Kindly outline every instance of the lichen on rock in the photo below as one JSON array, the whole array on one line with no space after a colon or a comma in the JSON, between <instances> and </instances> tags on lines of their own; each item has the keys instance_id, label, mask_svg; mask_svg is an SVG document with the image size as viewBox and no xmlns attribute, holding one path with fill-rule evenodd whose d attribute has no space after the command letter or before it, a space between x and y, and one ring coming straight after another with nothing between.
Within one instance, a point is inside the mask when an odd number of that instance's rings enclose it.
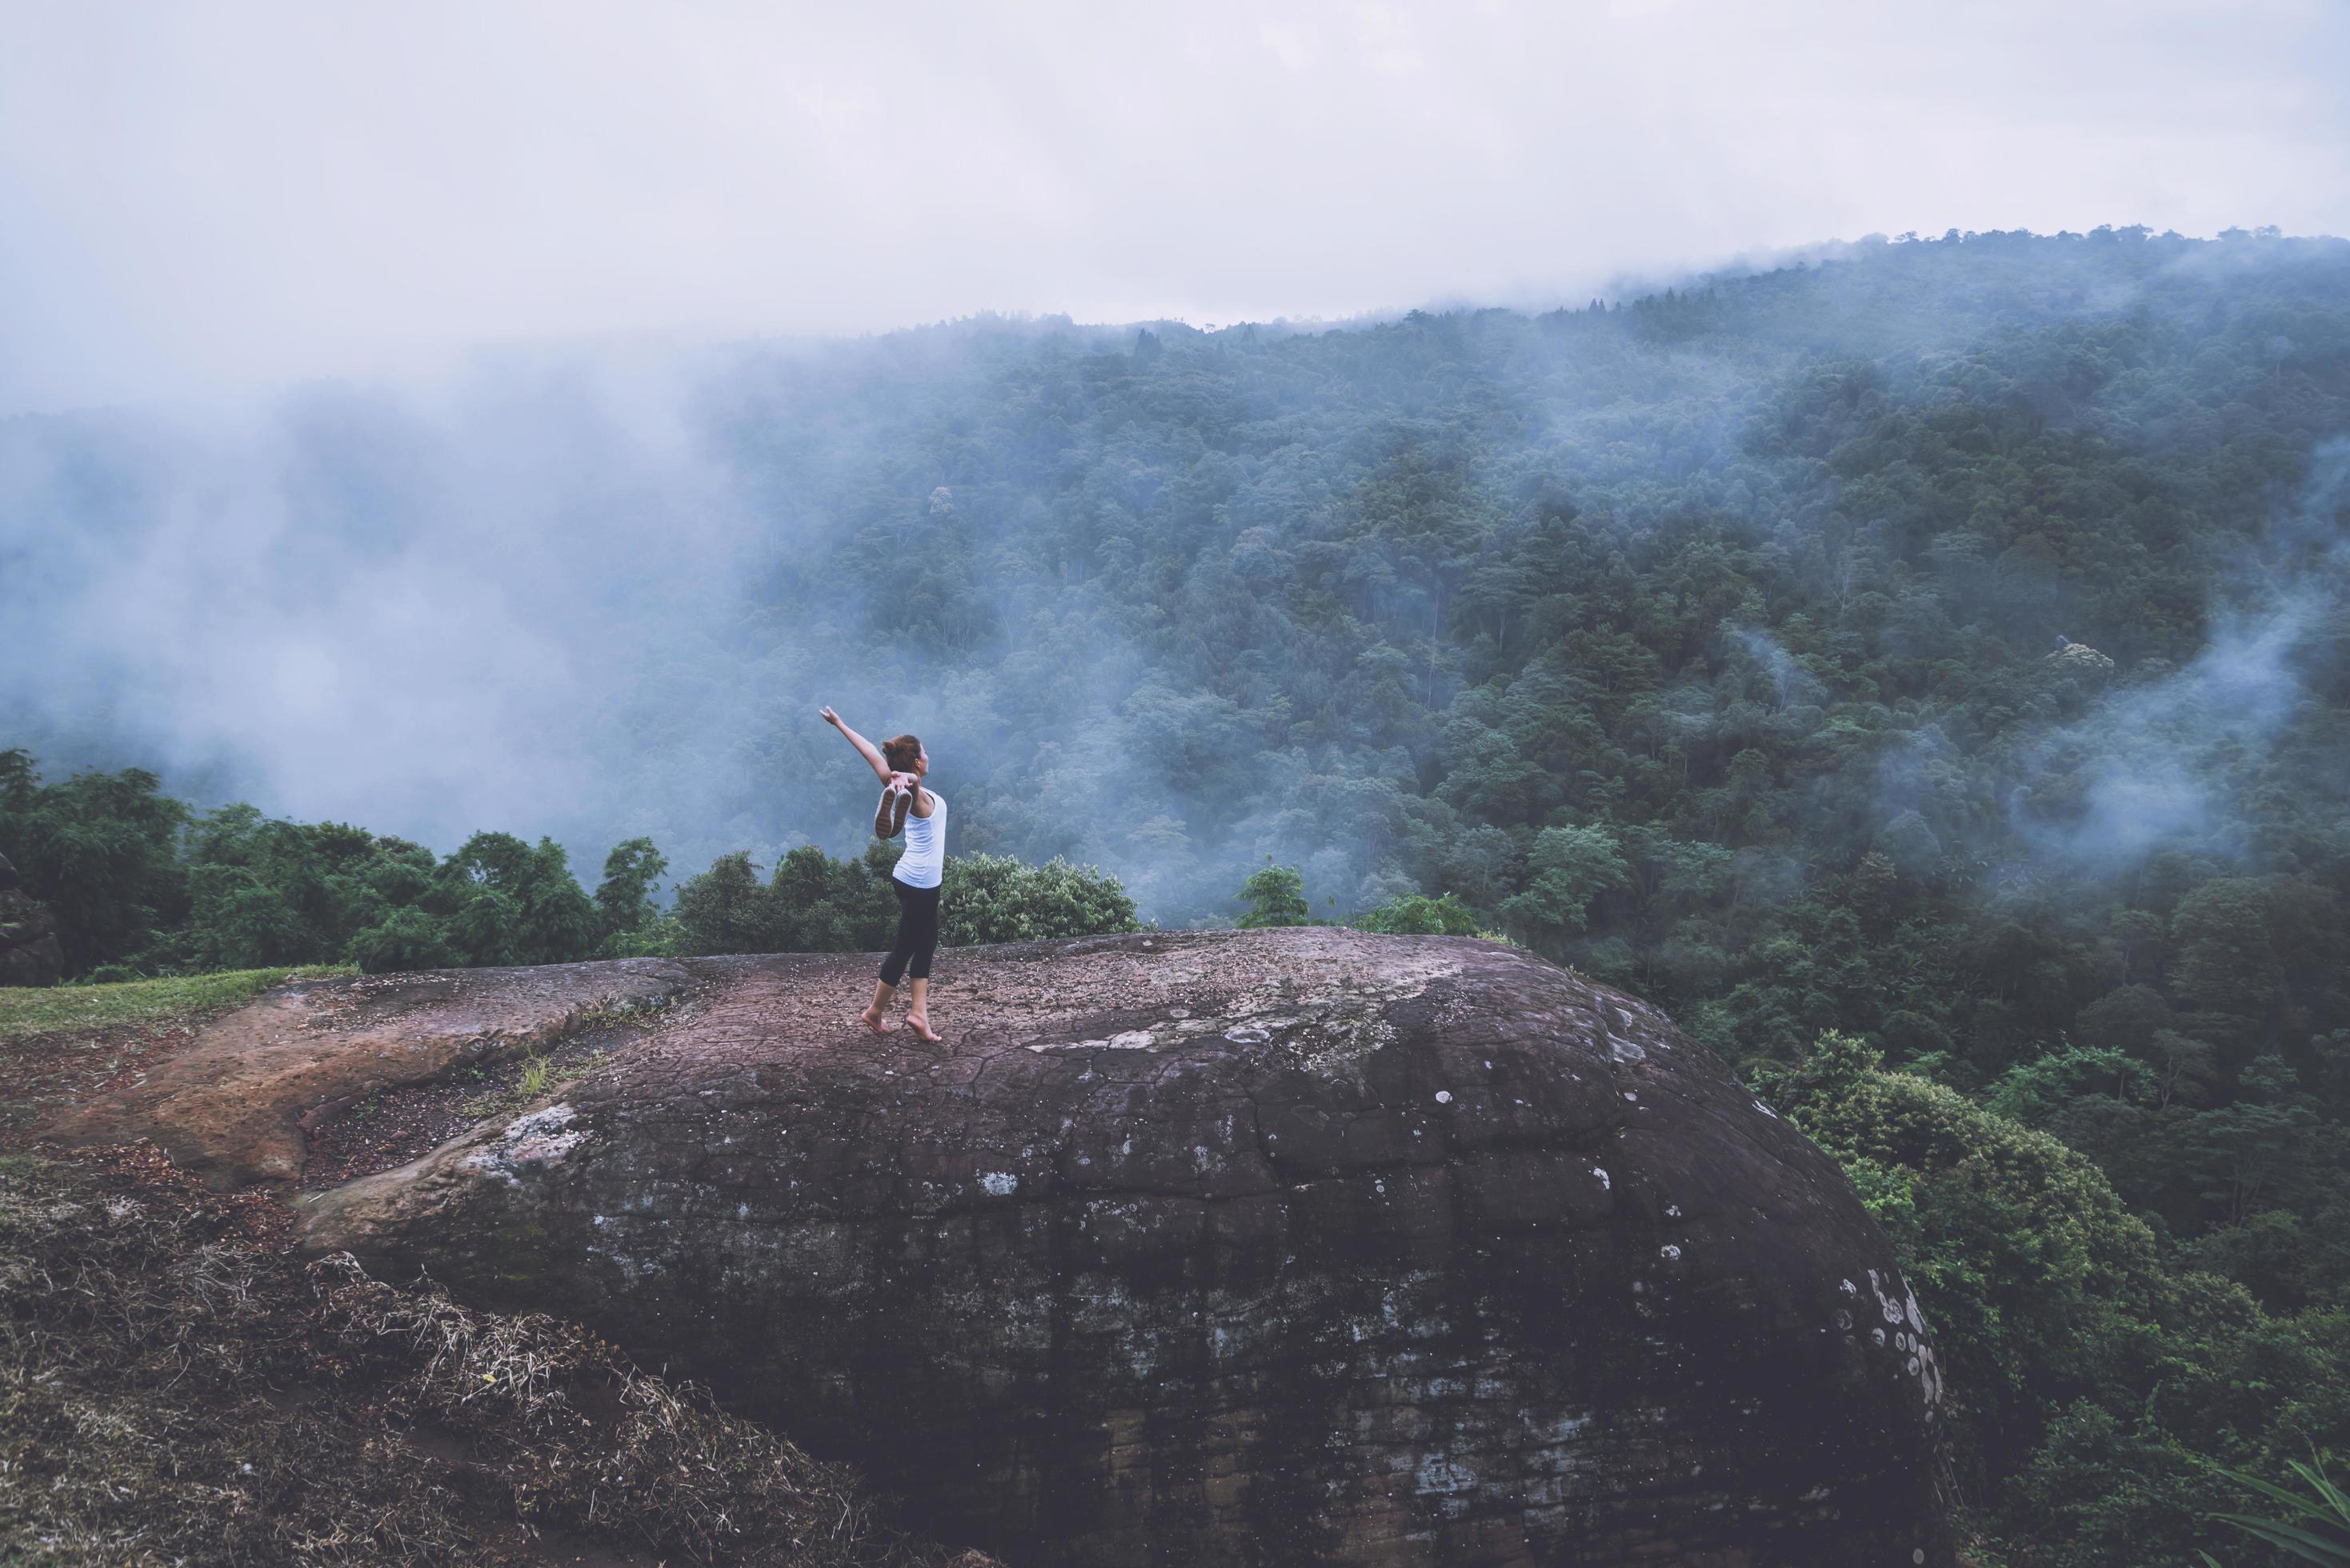
<instances>
[{"instance_id":1,"label":"lichen on rock","mask_svg":"<svg viewBox=\"0 0 2350 1568\"><path fill-rule=\"evenodd\" d=\"M529 1167L562 1158L586 1139L587 1132L570 1127L576 1115L568 1105L558 1105L519 1116L505 1127L502 1138L466 1156L464 1168L514 1181Z\"/></svg>"}]
</instances>

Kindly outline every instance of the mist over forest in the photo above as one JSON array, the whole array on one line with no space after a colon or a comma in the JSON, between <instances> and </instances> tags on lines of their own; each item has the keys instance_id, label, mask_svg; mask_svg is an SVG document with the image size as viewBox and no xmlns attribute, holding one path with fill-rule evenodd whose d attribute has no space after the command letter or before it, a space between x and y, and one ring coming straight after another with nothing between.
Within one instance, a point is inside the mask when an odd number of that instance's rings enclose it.
<instances>
[{"instance_id":1,"label":"mist over forest","mask_svg":"<svg viewBox=\"0 0 2350 1568\"><path fill-rule=\"evenodd\" d=\"M649 835L685 870L732 849L858 848L868 780L814 713L827 700L869 733L920 732L954 809L955 847L1099 863L1163 924L1220 923L1241 878L1269 857L1300 865L1316 908L1347 914L1401 891L1455 891L1488 909L1523 890L1534 832L1602 819L1729 852L1740 900L1788 898L1888 834L1954 888L2006 897L2047 877L2124 877L2165 850L2244 864L2285 852L2244 792L2255 776L2338 763L2320 691L2339 647L2340 403L2345 247L2247 235L2211 243L2104 232L1850 246L1843 258L1547 316L1475 310L1325 330L977 320L839 345L508 356L436 387L313 385L240 410L26 416L0 424L0 598L23 657L0 674L0 721L47 769L149 764L192 799L361 824L447 849L484 826L557 837L586 865L618 840ZM2049 679L2043 658L2062 633L2118 661L2110 687ZM1596 940L1660 960L1603 908Z\"/></svg>"}]
</instances>

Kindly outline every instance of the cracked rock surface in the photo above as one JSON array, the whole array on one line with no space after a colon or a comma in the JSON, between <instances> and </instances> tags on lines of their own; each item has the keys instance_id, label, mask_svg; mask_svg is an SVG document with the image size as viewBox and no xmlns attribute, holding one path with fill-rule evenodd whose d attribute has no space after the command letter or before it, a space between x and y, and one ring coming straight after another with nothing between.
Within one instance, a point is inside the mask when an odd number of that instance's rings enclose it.
<instances>
[{"instance_id":1,"label":"cracked rock surface","mask_svg":"<svg viewBox=\"0 0 2350 1568\"><path fill-rule=\"evenodd\" d=\"M380 1275L426 1268L471 1303L573 1315L907 1496L915 1510L1023 1564L1939 1564L1953 1561L1940 1517L1939 1382L1929 1335L1885 1240L1836 1167L1656 1011L1497 943L1312 929L1110 937L943 954L932 1006L945 1045L859 1028L869 960L813 955L568 966L682 998L581 1079L411 1164L332 1189L307 1208L307 1245L353 1251ZM352 1025L356 1049L394 1050L395 1021ZM496 1023L481 994L463 1003L474 1036Z\"/></svg>"}]
</instances>

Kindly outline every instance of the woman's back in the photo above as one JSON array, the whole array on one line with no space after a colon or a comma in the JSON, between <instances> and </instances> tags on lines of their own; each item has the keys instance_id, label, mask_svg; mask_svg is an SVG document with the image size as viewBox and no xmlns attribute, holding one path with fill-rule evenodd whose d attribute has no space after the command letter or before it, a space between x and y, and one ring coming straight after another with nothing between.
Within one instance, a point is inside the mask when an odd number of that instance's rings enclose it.
<instances>
[{"instance_id":1,"label":"woman's back","mask_svg":"<svg viewBox=\"0 0 2350 1568\"><path fill-rule=\"evenodd\" d=\"M942 876L944 827L947 807L944 798L934 791L926 791L931 804L931 815L923 816L909 812L902 825L907 846L893 870L894 878L916 888L939 887Z\"/></svg>"}]
</instances>

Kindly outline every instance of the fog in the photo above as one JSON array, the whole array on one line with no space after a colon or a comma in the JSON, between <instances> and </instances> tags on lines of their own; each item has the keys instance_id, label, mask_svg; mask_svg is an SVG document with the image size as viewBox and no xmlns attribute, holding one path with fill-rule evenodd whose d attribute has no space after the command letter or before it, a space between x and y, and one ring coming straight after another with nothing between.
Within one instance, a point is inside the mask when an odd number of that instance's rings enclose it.
<instances>
[{"instance_id":1,"label":"fog","mask_svg":"<svg viewBox=\"0 0 2350 1568\"><path fill-rule=\"evenodd\" d=\"M872 777L816 715L827 701L876 740L910 728L930 741L947 792L994 776L1014 798L958 819L958 850L992 846L1114 863L1145 896L1226 871L1196 864L1143 731L1153 702L1180 701L1120 642L1118 618L1080 597L978 570L958 584L999 631L970 658L945 661L875 630L868 576L823 566L861 529L899 539L910 524L954 519L953 489L901 473L907 441L1009 357L1122 348L1128 335L983 323L848 347L489 355L430 383L312 384L223 414L174 409L0 421L0 616L23 658L0 670L0 737L33 751L52 778L81 766L149 765L202 806L241 797L304 819L348 820L445 848L488 826L564 838L586 870L619 837L650 835L685 873L744 846L766 864L797 843L854 852L868 821Z\"/></svg>"},{"instance_id":2,"label":"fog","mask_svg":"<svg viewBox=\"0 0 2350 1568\"><path fill-rule=\"evenodd\" d=\"M967 7L424 4L325 9L289 3L169 7L96 1L0 8L0 411L163 398L203 402L311 375L437 377L477 345L868 333L997 309L1095 320L1334 318L1446 302L1546 304L1835 236L2140 223L2197 235L2265 222L2299 233L2350 230L2350 13L2326 0L2102 0L1919 9L1849 0L1776 6L1684 3Z\"/></svg>"},{"instance_id":3,"label":"fog","mask_svg":"<svg viewBox=\"0 0 2350 1568\"><path fill-rule=\"evenodd\" d=\"M1955 349L1980 323L1878 311L1883 234L2003 228L2350 229L2349 20L2327 5L1980 6L1939 21L1865 5L1775 8L1625 3L1590 7L1055 8L785 12L762 7L17 7L0 15L0 743L29 746L48 771L146 764L187 797L404 834L444 850L486 826L563 839L585 869L616 839L650 834L685 874L728 850L861 844L868 780L814 713L827 701L869 733L921 732L957 805L958 846L1098 861L1169 919L1214 918L1246 869L1277 855L1343 909L1409 888L1403 800L1424 786L1409 747L1289 730L1291 695L1354 713L1443 708L1461 684L1437 544L1384 543L1349 590L1378 641L1345 670L1264 671L1236 650L1284 611L1253 591L1316 548L1335 484L1371 484L1422 443L1420 390L1350 383L1310 343L1429 306L1547 306L1805 260L1812 338L1776 354ZM1672 506L1753 517L1773 504L1740 445L1772 379L1745 358L1659 348L1595 360L1517 319L1432 395L1449 418L1467 386L1511 431L1482 461L1544 478L1628 539ZM2100 745L2221 712L2258 746L2290 727L2306 561L2271 553L2222 583L2202 657L2074 721ZM2115 865L2184 834L2220 842L2208 768L2188 753L2141 766L2124 751L2061 828L2021 799L2008 815L2053 858ZM1785 723L1823 691L1772 634L1733 618L1722 632ZM1094 390L1125 374L1139 320L1185 354L1180 391L1139 391L1107 429ZM1497 830L1463 830L1442 856L1461 887L1501 887L1517 853ZM1660 723L1721 735L1748 719L1693 687ZM2221 244L2178 252L2165 275L2281 265ZM2137 286L2100 275L2083 318L2132 309ZM1170 479L1222 497L1200 518L1153 491ZM1260 421L1246 450L1204 451L1201 431ZM1923 797L1887 763L1887 818Z\"/></svg>"}]
</instances>

